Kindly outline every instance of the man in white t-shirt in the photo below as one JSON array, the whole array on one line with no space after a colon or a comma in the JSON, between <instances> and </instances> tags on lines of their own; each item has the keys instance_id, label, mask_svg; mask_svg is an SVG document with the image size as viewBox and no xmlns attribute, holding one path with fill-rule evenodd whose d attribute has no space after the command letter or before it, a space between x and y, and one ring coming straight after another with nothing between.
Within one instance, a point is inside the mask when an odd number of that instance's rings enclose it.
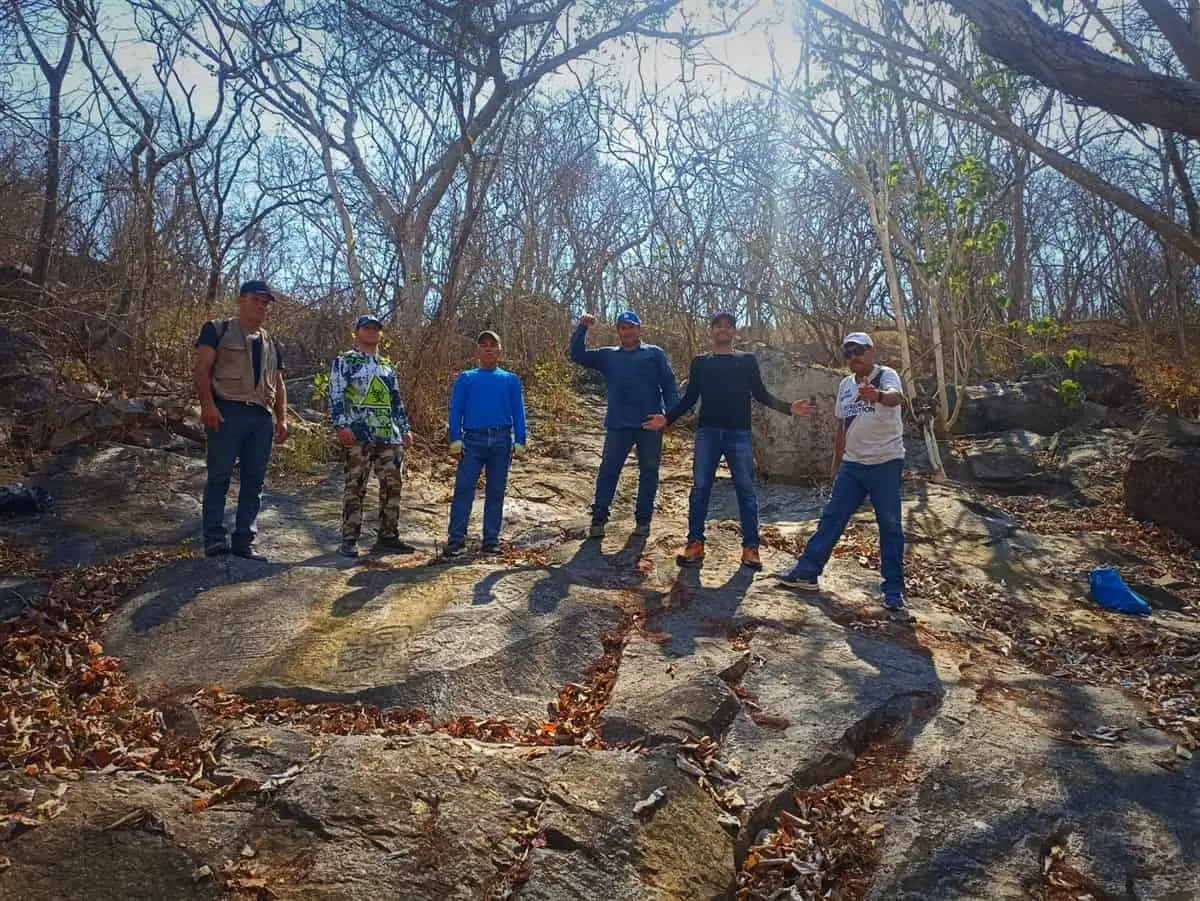
<instances>
[{"instance_id":1,"label":"man in white t-shirt","mask_svg":"<svg viewBox=\"0 0 1200 901\"><path fill-rule=\"evenodd\" d=\"M818 579L849 521L867 496L872 501L880 533L881 570L884 605L901 617L905 616L903 570L904 540L900 492L904 456L902 416L903 388L899 375L892 368L875 364L875 345L868 334L857 332L847 335L843 342L843 355L851 372L839 385L835 413L839 421L835 441L835 476L831 497L822 514L815 534L809 539L795 567L777 577L783 585L800 590L819 591Z\"/></svg>"}]
</instances>

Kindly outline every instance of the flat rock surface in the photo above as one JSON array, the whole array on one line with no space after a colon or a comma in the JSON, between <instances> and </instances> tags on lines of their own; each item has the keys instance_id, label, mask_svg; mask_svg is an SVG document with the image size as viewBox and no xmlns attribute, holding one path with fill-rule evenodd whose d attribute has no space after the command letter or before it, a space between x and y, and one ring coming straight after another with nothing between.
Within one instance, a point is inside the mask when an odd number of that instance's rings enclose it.
<instances>
[{"instance_id":1,"label":"flat rock surface","mask_svg":"<svg viewBox=\"0 0 1200 901\"><path fill-rule=\"evenodd\" d=\"M732 884L733 850L731 839L717 823L717 805L668 760L644 758L630 753L496 747L435 736L403 740L345 738L328 747L273 803L276 818L255 837L264 869L290 858L298 846L312 847L311 835L322 838L307 861L303 887L281 890L278 897L298 899L369 899L381 897L469 899L484 897L523 848L513 839L532 824L546 836L521 897L586 900L595 889L617 898L710 899L726 896ZM665 800L648 815L634 815L633 805L660 787L665 789Z\"/></svg>"},{"instance_id":2,"label":"flat rock surface","mask_svg":"<svg viewBox=\"0 0 1200 901\"><path fill-rule=\"evenodd\" d=\"M156 570L107 621L102 640L147 699L183 711L196 690L217 685L246 696L422 709L433 723L493 717L519 727L551 720L565 690L598 697L594 728L606 749L482 743L439 734L333 736L251 719L206 723L216 773L255 784L288 771L294 779L269 792L250 792L198 812L196 787L91 775L68 789L61 816L4 842L0 898L210 898L220 878L289 899L713 899L733 897L735 875L751 844L802 791L845 775L868 778L885 748L895 768L879 776L895 790L878 820L873 898L1017 898L1047 889L1042 860L1052 851L1093 882L1095 897L1200 898L1200 775L1148 708L1137 671L1104 687L1054 666L1022 664L998 617L1049 610L1027 640L1068 647L1077 627L1115 635L1129 622L1099 611L1086 600L1086 573L1095 565L1139 566L1137 553L1084 530L1034 535L986 497L921 481L904 484L914 624L891 621L879 607L877 539L870 506L859 511L814 594L793 593L773 580L816 527L823 490L761 483L764 572L739 567L740 530L732 487L722 468L713 494L704 567L680 570L673 557L685 538L691 452L687 435L670 435L652 535L631 536L636 466L626 467L605 539L583 540L602 432L593 425L544 439L538 457L513 467L501 555L439 564L453 468L439 460L407 472L400 532L417 552L349 560L336 555L341 473L300 489L270 482L258 544L272 562L181 557ZM186 458L115 446L79 453L58 463L55 508L22 532L9 520L0 528L67 566L149 545L172 548L196 532L203 469ZM1144 573L1184 599L1137 623L1147 641L1169 639L1200 650L1200 622L1191 605L1188 572ZM167 830L104 828L133 808L153 810ZM721 766L698 779L677 756L703 742ZM632 808L661 787L664 799L639 815ZM1179 684L1179 705L1194 704L1195 685ZM1115 741L1087 737L1103 726L1121 730ZM482 503L477 498L470 534L476 547ZM0 589L41 592L37 580Z\"/></svg>"}]
</instances>

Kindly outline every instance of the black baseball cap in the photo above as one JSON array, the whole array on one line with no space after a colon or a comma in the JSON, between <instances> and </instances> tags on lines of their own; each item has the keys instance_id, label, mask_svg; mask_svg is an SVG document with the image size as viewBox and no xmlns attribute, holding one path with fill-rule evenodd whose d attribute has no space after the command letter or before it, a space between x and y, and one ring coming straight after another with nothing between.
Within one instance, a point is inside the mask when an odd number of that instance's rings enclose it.
<instances>
[{"instance_id":1,"label":"black baseball cap","mask_svg":"<svg viewBox=\"0 0 1200 901\"><path fill-rule=\"evenodd\" d=\"M502 344L499 336L495 331L489 330L485 330L480 332L477 338L477 344L481 344L486 340L490 340L494 342L498 345Z\"/></svg>"},{"instance_id":2,"label":"black baseball cap","mask_svg":"<svg viewBox=\"0 0 1200 901\"><path fill-rule=\"evenodd\" d=\"M265 281L256 279L244 281L241 285L238 296L250 294L258 294L268 296L272 301L276 300L273 290L269 287Z\"/></svg>"}]
</instances>

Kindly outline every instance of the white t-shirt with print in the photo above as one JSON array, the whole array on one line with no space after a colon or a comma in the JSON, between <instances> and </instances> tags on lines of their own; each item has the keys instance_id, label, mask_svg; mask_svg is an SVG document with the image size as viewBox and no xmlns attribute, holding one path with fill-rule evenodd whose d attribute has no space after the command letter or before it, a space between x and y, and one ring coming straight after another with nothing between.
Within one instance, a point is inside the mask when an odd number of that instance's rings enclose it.
<instances>
[{"instance_id":1,"label":"white t-shirt with print","mask_svg":"<svg viewBox=\"0 0 1200 901\"><path fill-rule=\"evenodd\" d=\"M887 406L881 403L869 403L858 398L858 384L853 374L843 379L839 386L834 414L844 421L845 441L844 461L871 465L904 458L902 406ZM880 390L903 391L902 382L897 372L891 367L876 365L867 381L876 383Z\"/></svg>"}]
</instances>

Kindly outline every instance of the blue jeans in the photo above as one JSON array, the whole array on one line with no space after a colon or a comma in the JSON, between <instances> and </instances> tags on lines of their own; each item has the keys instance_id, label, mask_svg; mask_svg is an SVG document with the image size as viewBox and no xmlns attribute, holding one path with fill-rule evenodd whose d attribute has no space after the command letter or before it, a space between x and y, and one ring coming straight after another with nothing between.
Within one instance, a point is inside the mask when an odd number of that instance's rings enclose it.
<instances>
[{"instance_id":1,"label":"blue jeans","mask_svg":"<svg viewBox=\"0 0 1200 901\"><path fill-rule=\"evenodd\" d=\"M235 463L240 465L239 490L232 546L239 550L249 550L256 535L256 520L261 508L262 493L273 444L274 424L271 414L260 405L218 400L216 405L223 419L217 430L207 429L207 478L203 496L202 515L204 545L206 549L225 545L226 535L224 520L226 497Z\"/></svg>"},{"instance_id":2,"label":"blue jeans","mask_svg":"<svg viewBox=\"0 0 1200 901\"><path fill-rule=\"evenodd\" d=\"M822 513L816 533L809 539L793 573L800 578L815 579L821 574L846 526L865 498L869 497L874 508L880 535L881 571L885 601L894 604L902 603L904 595L903 560L904 556L904 537L901 509L901 483L903 459L870 465L844 461L834 481L831 497Z\"/></svg>"},{"instance_id":3,"label":"blue jeans","mask_svg":"<svg viewBox=\"0 0 1200 901\"><path fill-rule=\"evenodd\" d=\"M693 485L690 493L688 542L705 540L705 524L717 467L723 455L732 474L742 528L742 546L756 549L759 545L759 526L758 503L753 481L754 467L751 434L750 430L728 429L705 426L696 431L693 461Z\"/></svg>"},{"instance_id":4,"label":"blue jeans","mask_svg":"<svg viewBox=\"0 0 1200 901\"><path fill-rule=\"evenodd\" d=\"M502 522L504 500L513 444L511 427L493 427L489 428L464 430L463 451L458 465L450 513L448 536L450 545L465 544L468 523L474 500L475 490L480 474L486 470L483 539L485 545L498 543Z\"/></svg>"},{"instance_id":5,"label":"blue jeans","mask_svg":"<svg viewBox=\"0 0 1200 901\"><path fill-rule=\"evenodd\" d=\"M652 519L659 478L662 450L662 433L638 428L606 429L601 463L596 482L595 498L592 509L592 522L603 523L608 521L610 508L616 489L620 473L631 449L637 448L639 480L635 517L637 523L649 523Z\"/></svg>"}]
</instances>

